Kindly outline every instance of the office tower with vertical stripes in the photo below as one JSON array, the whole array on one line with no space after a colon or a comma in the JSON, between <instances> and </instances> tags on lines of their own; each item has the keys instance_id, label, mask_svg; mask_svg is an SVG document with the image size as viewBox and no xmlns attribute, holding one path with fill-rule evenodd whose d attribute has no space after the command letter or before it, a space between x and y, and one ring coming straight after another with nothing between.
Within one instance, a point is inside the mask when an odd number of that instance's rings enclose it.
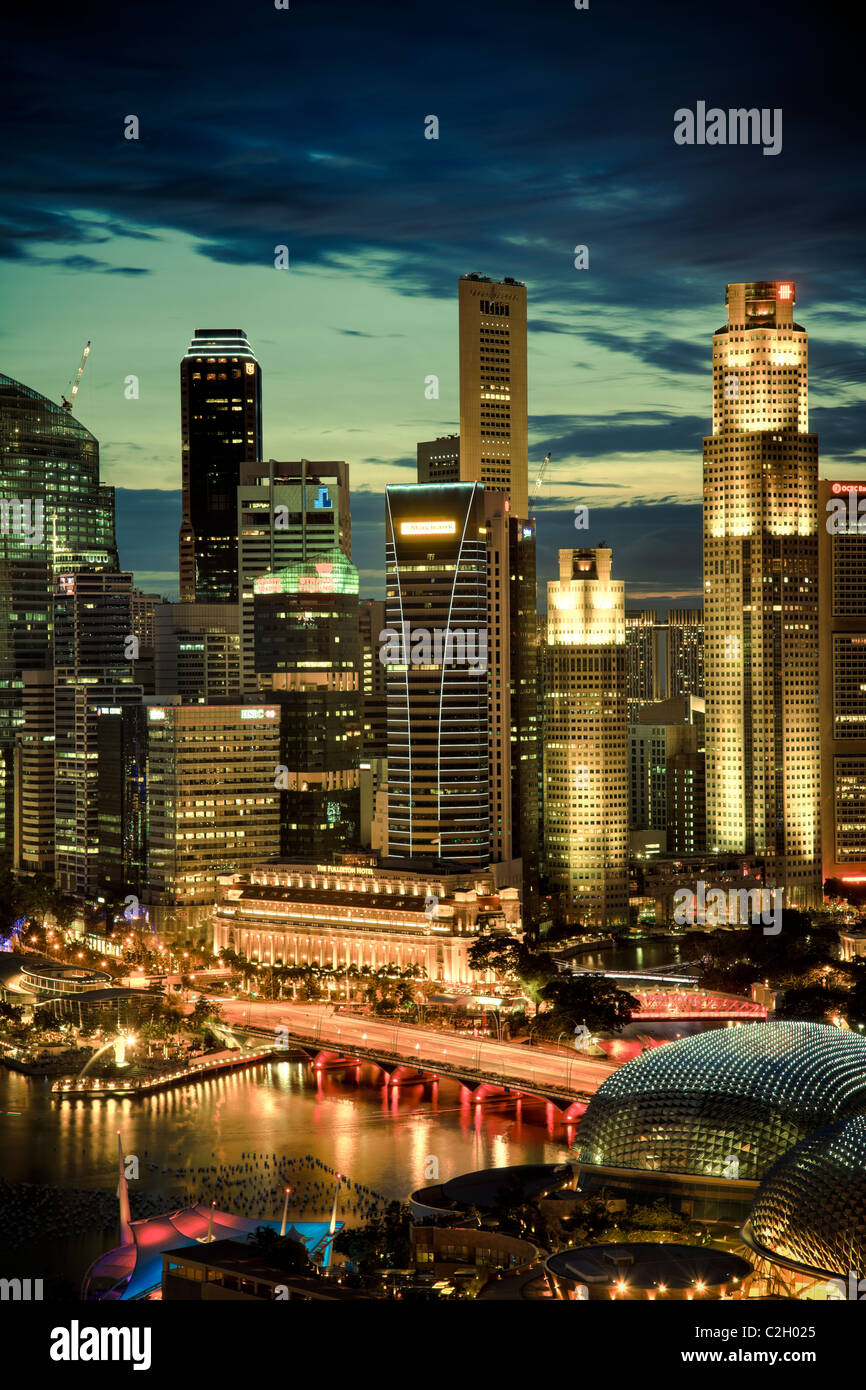
<instances>
[{"instance_id":1,"label":"office tower with vertical stripes","mask_svg":"<svg viewBox=\"0 0 866 1390\"><path fill-rule=\"evenodd\" d=\"M788 281L729 284L726 296L728 319L713 337L713 434L704 439L703 500L706 720L707 843L710 852L749 854L763 860L766 885L784 890L787 904L807 908L820 898L818 639L818 439L808 432L808 351L806 331L794 321L795 287Z\"/></svg>"},{"instance_id":2,"label":"office tower with vertical stripes","mask_svg":"<svg viewBox=\"0 0 866 1390\"><path fill-rule=\"evenodd\" d=\"M386 666L388 722L388 847L391 858L414 859L440 858L474 870L490 863L490 787L488 742L487 601L487 552L483 489L478 483L390 486L386 490L386 644L381 649Z\"/></svg>"}]
</instances>

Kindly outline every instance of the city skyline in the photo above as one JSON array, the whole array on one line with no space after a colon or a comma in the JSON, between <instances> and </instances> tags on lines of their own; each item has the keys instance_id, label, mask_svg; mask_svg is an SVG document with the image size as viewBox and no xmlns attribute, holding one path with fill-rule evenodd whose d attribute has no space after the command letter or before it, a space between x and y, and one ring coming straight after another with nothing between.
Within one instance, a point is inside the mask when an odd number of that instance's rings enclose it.
<instances>
[{"instance_id":1,"label":"city skyline","mask_svg":"<svg viewBox=\"0 0 866 1390\"><path fill-rule=\"evenodd\" d=\"M538 509L552 530L551 553L569 543L567 513L576 501L591 507L589 543L599 544L618 515L620 566L636 602L670 594L684 604L700 590L700 556L691 534L700 496L700 439L707 429L705 325L724 283L777 274L796 281L811 328L813 428L821 437L827 477L845 477L862 466L863 290L856 275L861 184L847 175L856 145L841 102L828 94L816 110L805 94L811 20L773 29L774 70L757 78L729 69L726 41L739 37L740 5L710 19L689 13L690 38L658 45L653 17L635 3L588 17L573 11L537 16L517 49L506 42L523 9L509 2L495 11L504 98L479 103L474 67L486 20L460 15L461 45L454 45L450 4L423 18L385 8L362 16L339 4L332 23L304 9L257 18L228 41L194 27L198 60L177 83L156 58L157 29L115 52L112 84L79 80L119 38L109 18L101 43L65 35L80 61L73 80L40 36L40 61L53 83L37 108L24 79L9 92L26 116L15 168L6 179L2 279L13 334L6 333L7 372L55 400L67 387L86 338L94 343L75 411L102 443L105 481L117 485L123 562L146 587L171 589L177 578L167 534L180 522L180 432L176 364L195 329L216 322L242 324L262 366L265 457L345 458L352 470L361 592L380 596L385 484L413 482L415 442L459 429L456 284L471 271L525 281L529 299L530 470L553 453ZM673 140L674 112L697 95L723 104L784 107L784 151L768 160L756 149L680 147ZM320 56L328 32L329 99L312 100L306 75L289 89L267 80L292 51ZM37 186L32 176L74 102L77 137L61 183ZM402 42L423 41L430 63L410 79L394 59ZM359 69L374 79L375 95L358 102L336 88ZM193 21L178 16L174 64L183 63ZM677 536L661 567L652 560L652 533ZM255 103L213 81L229 73L238 92L255 73ZM124 139L126 113L138 113L139 140ZM623 56L650 53L654 61L620 70ZM124 379L139 376L139 400L124 399ZM274 269L275 247L288 246L290 269ZM424 138L429 113L439 115L438 140ZM577 245L588 246L589 269L574 269ZM27 20L12 27L24 44L34 39ZM439 376L439 400L424 395L430 374ZM249 185L258 193L254 210L240 192ZM528 97L536 77L545 102Z\"/></svg>"}]
</instances>

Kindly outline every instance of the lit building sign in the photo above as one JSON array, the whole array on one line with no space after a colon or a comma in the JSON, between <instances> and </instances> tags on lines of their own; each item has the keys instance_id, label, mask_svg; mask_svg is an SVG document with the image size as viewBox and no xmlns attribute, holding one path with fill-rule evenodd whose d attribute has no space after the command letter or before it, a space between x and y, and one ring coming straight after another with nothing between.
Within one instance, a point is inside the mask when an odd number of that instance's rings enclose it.
<instances>
[{"instance_id":1,"label":"lit building sign","mask_svg":"<svg viewBox=\"0 0 866 1390\"><path fill-rule=\"evenodd\" d=\"M245 720L267 718L274 718L276 714L276 709L250 708L246 708L240 710L240 717Z\"/></svg>"},{"instance_id":2,"label":"lit building sign","mask_svg":"<svg viewBox=\"0 0 866 1390\"><path fill-rule=\"evenodd\" d=\"M406 521L400 523L400 531L403 536L415 536L452 535L456 533L456 522L452 520L432 520L430 521Z\"/></svg>"},{"instance_id":3,"label":"lit building sign","mask_svg":"<svg viewBox=\"0 0 866 1390\"><path fill-rule=\"evenodd\" d=\"M164 709L154 708L149 709L149 718L151 722L156 721L165 720L166 716L166 713Z\"/></svg>"},{"instance_id":4,"label":"lit building sign","mask_svg":"<svg viewBox=\"0 0 866 1390\"><path fill-rule=\"evenodd\" d=\"M277 573L266 575L255 580L254 589L255 594L338 594L353 595L359 593L359 578L357 569L338 548L333 548L309 560L292 562Z\"/></svg>"},{"instance_id":5,"label":"lit building sign","mask_svg":"<svg viewBox=\"0 0 866 1390\"><path fill-rule=\"evenodd\" d=\"M784 283L779 285L778 290L778 299L785 301L792 299L793 295L793 285L789 283Z\"/></svg>"}]
</instances>

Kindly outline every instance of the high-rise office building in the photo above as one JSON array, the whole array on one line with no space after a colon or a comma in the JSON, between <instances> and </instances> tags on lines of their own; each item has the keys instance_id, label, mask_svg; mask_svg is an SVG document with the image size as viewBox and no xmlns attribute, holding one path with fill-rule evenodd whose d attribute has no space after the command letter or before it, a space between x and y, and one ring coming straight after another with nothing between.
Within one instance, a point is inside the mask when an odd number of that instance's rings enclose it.
<instances>
[{"instance_id":1,"label":"high-rise office building","mask_svg":"<svg viewBox=\"0 0 866 1390\"><path fill-rule=\"evenodd\" d=\"M702 608L679 609L670 608L668 612L665 627L665 698L692 695L704 698L704 616Z\"/></svg>"},{"instance_id":2,"label":"high-rise office building","mask_svg":"<svg viewBox=\"0 0 866 1390\"><path fill-rule=\"evenodd\" d=\"M359 604L359 623L362 699L361 703L362 723L362 757L380 759L387 757L387 694L385 668L380 659L380 635L386 624L386 612L384 600L367 599Z\"/></svg>"},{"instance_id":3,"label":"high-rise office building","mask_svg":"<svg viewBox=\"0 0 866 1390\"><path fill-rule=\"evenodd\" d=\"M635 719L638 709L644 704L659 700L661 696L661 637L662 633L657 610L626 609L626 660L628 715L630 723Z\"/></svg>"},{"instance_id":4,"label":"high-rise office building","mask_svg":"<svg viewBox=\"0 0 866 1390\"><path fill-rule=\"evenodd\" d=\"M521 520L512 513L505 493L484 489L484 519L487 547L487 646L491 862L510 867L505 876L512 876L519 860L523 892L524 921L533 922L537 907L539 847L537 785L538 772L535 530L534 521Z\"/></svg>"},{"instance_id":5,"label":"high-rise office building","mask_svg":"<svg viewBox=\"0 0 866 1390\"><path fill-rule=\"evenodd\" d=\"M460 434L453 434L430 441L418 442L417 447L417 481L421 484L434 484L455 482L460 480Z\"/></svg>"},{"instance_id":6,"label":"high-rise office building","mask_svg":"<svg viewBox=\"0 0 866 1390\"><path fill-rule=\"evenodd\" d=\"M345 462L278 461L270 460L242 465L237 492L237 518L239 590L239 632L241 644L241 689L248 693L257 689L253 613L255 580L338 547L351 560L351 539L348 466Z\"/></svg>"},{"instance_id":7,"label":"high-rise office building","mask_svg":"<svg viewBox=\"0 0 866 1390\"><path fill-rule=\"evenodd\" d=\"M114 489L99 482L99 446L93 435L62 407L7 376L0 375L0 859L13 855L15 811L13 750L22 719L22 671L43 669L50 659L53 576L72 573L83 567L98 566L116 570L118 565L114 531Z\"/></svg>"},{"instance_id":8,"label":"high-rise office building","mask_svg":"<svg viewBox=\"0 0 866 1390\"><path fill-rule=\"evenodd\" d=\"M819 481L820 643L821 778L822 876L861 886L866 878L866 652L866 482Z\"/></svg>"},{"instance_id":9,"label":"high-rise office building","mask_svg":"<svg viewBox=\"0 0 866 1390\"><path fill-rule=\"evenodd\" d=\"M179 540L180 601L238 603L238 572L237 490L241 464L262 457L261 398L261 369L241 329L196 330L189 348L180 365L182 460L182 521Z\"/></svg>"},{"instance_id":10,"label":"high-rise office building","mask_svg":"<svg viewBox=\"0 0 866 1390\"><path fill-rule=\"evenodd\" d=\"M389 639L385 653L388 705L389 856L406 860L437 857L471 868L487 866L491 857L488 731L487 566L483 487L467 482L435 486L391 486L386 489L386 598Z\"/></svg>"},{"instance_id":11,"label":"high-rise office building","mask_svg":"<svg viewBox=\"0 0 866 1390\"><path fill-rule=\"evenodd\" d=\"M629 825L631 833L652 830L665 832L663 843L667 853L696 853L705 849L704 770L704 701L695 696L675 696L642 706L629 724Z\"/></svg>"},{"instance_id":12,"label":"high-rise office building","mask_svg":"<svg viewBox=\"0 0 866 1390\"><path fill-rule=\"evenodd\" d=\"M298 560L274 574L261 576L255 583L254 608L256 671L260 696L277 705L280 713L280 778L270 777L279 789L281 838L280 853L286 856L314 856L319 859L360 843L360 782L359 761L361 734L360 650L358 620L358 571L341 549L335 547L307 560Z\"/></svg>"},{"instance_id":13,"label":"high-rise office building","mask_svg":"<svg viewBox=\"0 0 866 1390\"><path fill-rule=\"evenodd\" d=\"M713 337L713 434L704 440L703 537L704 541L707 834L709 851L743 853L762 858L768 887L784 889L787 903L801 908L817 902L820 888L818 649L818 440L808 432L807 335L793 317L795 286L788 281L729 284L726 296L728 321Z\"/></svg>"},{"instance_id":14,"label":"high-rise office building","mask_svg":"<svg viewBox=\"0 0 866 1390\"><path fill-rule=\"evenodd\" d=\"M16 751L15 788L16 829L14 863L20 871L54 877L54 804L55 782L54 747L54 671L47 668L22 672L21 723Z\"/></svg>"},{"instance_id":15,"label":"high-rise office building","mask_svg":"<svg viewBox=\"0 0 866 1390\"><path fill-rule=\"evenodd\" d=\"M279 794L273 782L280 748L279 707L269 702L257 707L243 704L184 705L177 696L163 703L147 701L148 745L147 770L148 820L147 904L157 907L202 907L215 902L218 875L243 871L279 852Z\"/></svg>"},{"instance_id":16,"label":"high-rise office building","mask_svg":"<svg viewBox=\"0 0 866 1390\"><path fill-rule=\"evenodd\" d=\"M545 865L548 878L562 890L570 919L582 924L606 927L628 921L628 757L626 711L625 585L611 579L611 550L605 547L559 550L560 580L548 583L548 624L544 663L544 809Z\"/></svg>"},{"instance_id":17,"label":"high-rise office building","mask_svg":"<svg viewBox=\"0 0 866 1390\"><path fill-rule=\"evenodd\" d=\"M184 603L167 603L156 610L154 622L154 692L160 699L178 693L185 703L212 703L225 698L238 698L241 687L240 668L240 642L238 630L238 608L228 604Z\"/></svg>"},{"instance_id":18,"label":"high-rise office building","mask_svg":"<svg viewBox=\"0 0 866 1390\"><path fill-rule=\"evenodd\" d=\"M53 597L55 809L54 814L55 875L59 888L82 899L96 898L102 885L100 864L99 725L101 713L140 703L142 692L136 681L130 652L132 574L102 570L81 570L77 574L57 576Z\"/></svg>"},{"instance_id":19,"label":"high-rise office building","mask_svg":"<svg viewBox=\"0 0 866 1390\"><path fill-rule=\"evenodd\" d=\"M528 518L527 368L526 286L508 277L499 283L485 276L470 273L459 280L460 429L459 436L459 477L464 481L479 481L486 489L504 492L509 498L512 512L519 518Z\"/></svg>"}]
</instances>

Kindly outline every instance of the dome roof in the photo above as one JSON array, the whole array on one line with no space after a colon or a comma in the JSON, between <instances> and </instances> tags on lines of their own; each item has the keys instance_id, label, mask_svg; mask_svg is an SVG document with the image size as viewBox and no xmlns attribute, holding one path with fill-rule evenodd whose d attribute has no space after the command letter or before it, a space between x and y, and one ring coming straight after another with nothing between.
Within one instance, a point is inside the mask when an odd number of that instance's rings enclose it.
<instances>
[{"instance_id":1,"label":"dome roof","mask_svg":"<svg viewBox=\"0 0 866 1390\"><path fill-rule=\"evenodd\" d=\"M866 1038L827 1024L781 1020L710 1031L648 1051L622 1066L601 1085L580 1122L577 1139L578 1159L583 1165L759 1180L785 1152L815 1130L866 1108Z\"/></svg>"},{"instance_id":2,"label":"dome roof","mask_svg":"<svg viewBox=\"0 0 866 1390\"><path fill-rule=\"evenodd\" d=\"M743 1235L750 1247L760 1254L817 1275L846 1276L852 1272L859 1278L866 1276L866 1115L857 1115L817 1131L797 1145L771 1168L758 1190Z\"/></svg>"}]
</instances>

